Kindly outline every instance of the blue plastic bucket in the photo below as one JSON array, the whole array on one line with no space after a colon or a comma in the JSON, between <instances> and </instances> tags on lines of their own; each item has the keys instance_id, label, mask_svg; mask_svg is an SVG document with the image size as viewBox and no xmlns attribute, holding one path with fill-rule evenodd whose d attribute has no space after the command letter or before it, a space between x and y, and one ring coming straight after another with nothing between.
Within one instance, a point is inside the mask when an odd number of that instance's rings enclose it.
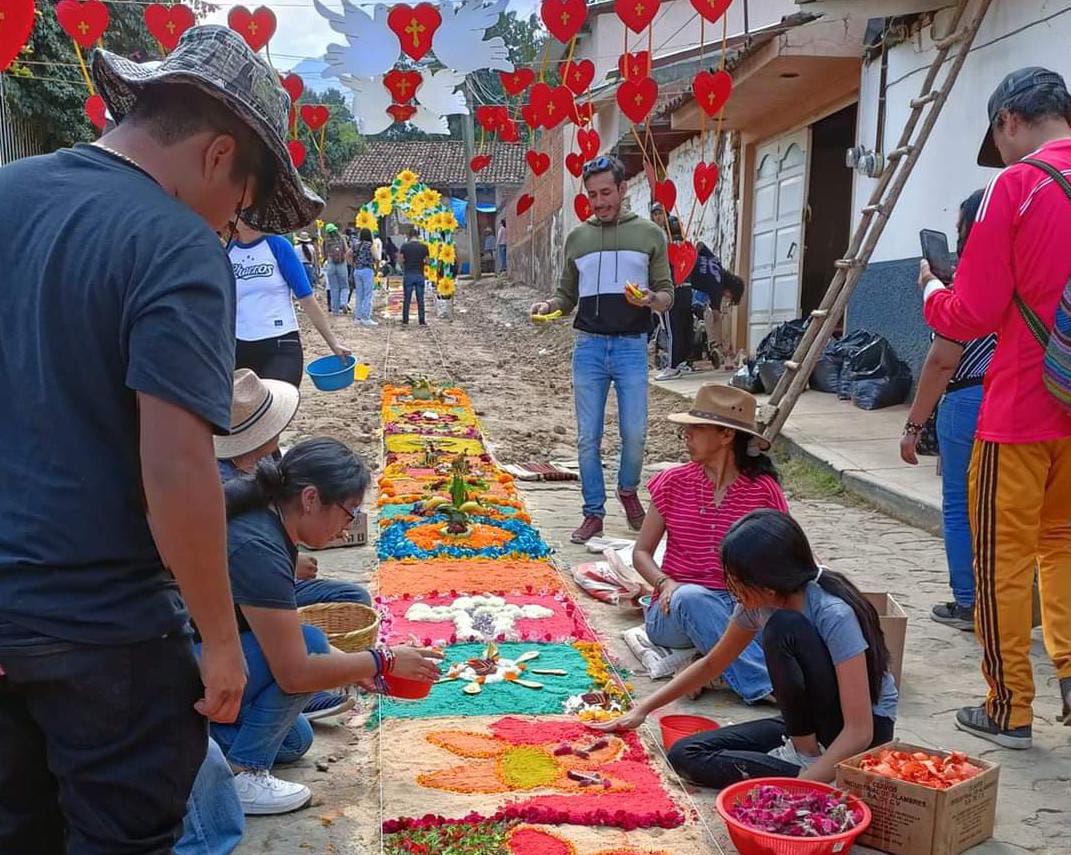
<instances>
[{"instance_id":1,"label":"blue plastic bucket","mask_svg":"<svg viewBox=\"0 0 1071 855\"><path fill-rule=\"evenodd\" d=\"M333 354L312 361L306 366L306 371L316 388L322 391L336 391L351 385L354 381L354 369L357 359L352 356L342 358Z\"/></svg>"}]
</instances>

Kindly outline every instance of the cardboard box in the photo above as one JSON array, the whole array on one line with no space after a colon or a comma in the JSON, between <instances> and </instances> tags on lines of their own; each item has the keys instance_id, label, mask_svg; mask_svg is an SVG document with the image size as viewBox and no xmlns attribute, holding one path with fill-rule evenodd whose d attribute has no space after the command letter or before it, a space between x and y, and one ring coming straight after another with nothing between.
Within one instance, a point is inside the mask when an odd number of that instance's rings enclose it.
<instances>
[{"instance_id":1,"label":"cardboard box","mask_svg":"<svg viewBox=\"0 0 1071 855\"><path fill-rule=\"evenodd\" d=\"M910 752L919 751L947 757L946 752L895 741L841 762L837 767L836 786L864 800L873 814L872 823L856 842L895 855L956 855L990 838L994 830L999 772L999 765L969 757L970 762L984 770L978 776L945 790L938 790L861 771L859 765L864 755L885 748Z\"/></svg>"},{"instance_id":2,"label":"cardboard box","mask_svg":"<svg viewBox=\"0 0 1071 855\"><path fill-rule=\"evenodd\" d=\"M889 670L893 675L898 689L903 686L901 678L907 628L907 614L890 593L866 593L862 594L876 609L890 656Z\"/></svg>"},{"instance_id":3,"label":"cardboard box","mask_svg":"<svg viewBox=\"0 0 1071 855\"><path fill-rule=\"evenodd\" d=\"M362 511L357 514L354 520L342 535L326 545L321 549L331 549L335 548L368 545L368 515Z\"/></svg>"}]
</instances>

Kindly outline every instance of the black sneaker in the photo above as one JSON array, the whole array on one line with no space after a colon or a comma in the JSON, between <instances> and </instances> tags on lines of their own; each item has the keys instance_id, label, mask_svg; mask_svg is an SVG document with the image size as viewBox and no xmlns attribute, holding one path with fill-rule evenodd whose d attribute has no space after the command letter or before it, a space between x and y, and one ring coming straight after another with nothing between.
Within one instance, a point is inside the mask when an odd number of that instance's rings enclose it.
<instances>
[{"instance_id":1,"label":"black sneaker","mask_svg":"<svg viewBox=\"0 0 1071 855\"><path fill-rule=\"evenodd\" d=\"M962 707L956 714L955 725L958 729L1006 748L1018 750L1025 750L1032 747L1032 727L1027 725L1005 730L1000 729L988 715L984 707Z\"/></svg>"},{"instance_id":2,"label":"black sneaker","mask_svg":"<svg viewBox=\"0 0 1071 855\"><path fill-rule=\"evenodd\" d=\"M1071 677L1068 677L1059 679L1060 692L1063 703L1062 708L1062 721L1065 726L1071 726Z\"/></svg>"},{"instance_id":3,"label":"black sneaker","mask_svg":"<svg viewBox=\"0 0 1071 855\"><path fill-rule=\"evenodd\" d=\"M952 600L952 602L936 604L932 609L931 616L934 621L953 627L960 630L970 632L974 632L974 606L962 606Z\"/></svg>"}]
</instances>

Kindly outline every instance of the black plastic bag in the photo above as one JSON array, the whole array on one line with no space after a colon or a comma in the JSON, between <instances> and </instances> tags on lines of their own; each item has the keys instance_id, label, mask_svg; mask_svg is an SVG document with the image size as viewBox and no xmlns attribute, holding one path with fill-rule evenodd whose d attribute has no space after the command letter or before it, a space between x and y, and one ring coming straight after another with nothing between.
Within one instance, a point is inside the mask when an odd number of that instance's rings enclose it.
<instances>
[{"instance_id":1,"label":"black plastic bag","mask_svg":"<svg viewBox=\"0 0 1071 855\"><path fill-rule=\"evenodd\" d=\"M899 360L894 350L889 342L881 336L874 336L872 340L855 352L850 358L851 379L853 383L863 380L886 378L895 376L898 370Z\"/></svg>"},{"instance_id":2,"label":"black plastic bag","mask_svg":"<svg viewBox=\"0 0 1071 855\"><path fill-rule=\"evenodd\" d=\"M784 360L791 359L809 323L809 319L797 319L781 323L770 332L760 343L756 352L757 360Z\"/></svg>"},{"instance_id":3,"label":"black plastic bag","mask_svg":"<svg viewBox=\"0 0 1071 855\"><path fill-rule=\"evenodd\" d=\"M760 381L764 391L768 394L772 394L778 382L786 369L784 360L768 359L761 359L756 362L756 367Z\"/></svg>"},{"instance_id":4,"label":"black plastic bag","mask_svg":"<svg viewBox=\"0 0 1071 855\"><path fill-rule=\"evenodd\" d=\"M762 382L759 376L756 364L753 360L749 360L737 370L730 379L729 384L736 388L742 389L753 394L761 393L763 390Z\"/></svg>"},{"instance_id":5,"label":"black plastic bag","mask_svg":"<svg viewBox=\"0 0 1071 855\"><path fill-rule=\"evenodd\" d=\"M912 383L912 376L910 368L905 362L897 361L891 373L878 375L877 370L873 371L867 376L852 380L851 399L854 405L865 410L873 410L901 404L908 398Z\"/></svg>"},{"instance_id":6,"label":"black plastic bag","mask_svg":"<svg viewBox=\"0 0 1071 855\"><path fill-rule=\"evenodd\" d=\"M838 393L840 386L840 376L843 359L837 351L839 340L831 339L826 345L821 356L817 361L809 379L810 387L816 391L834 394Z\"/></svg>"}]
</instances>

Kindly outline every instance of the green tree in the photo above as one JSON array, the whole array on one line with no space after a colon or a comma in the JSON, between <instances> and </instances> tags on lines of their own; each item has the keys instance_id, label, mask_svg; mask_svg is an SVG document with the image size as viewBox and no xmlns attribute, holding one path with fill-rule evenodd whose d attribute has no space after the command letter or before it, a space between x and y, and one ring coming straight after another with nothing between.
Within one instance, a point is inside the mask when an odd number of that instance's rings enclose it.
<instances>
[{"instance_id":1,"label":"green tree","mask_svg":"<svg viewBox=\"0 0 1071 855\"><path fill-rule=\"evenodd\" d=\"M20 119L47 150L96 139L97 133L85 115L84 104L88 94L72 41L57 23L52 3L38 4L34 31L20 58L4 76L4 95L13 114ZM110 23L102 39L107 49L140 61L159 58L160 47L144 25L143 5L109 3ZM215 8L212 4L195 0L189 4L199 19ZM85 60L89 62L91 52L84 50Z\"/></svg>"},{"instance_id":2,"label":"green tree","mask_svg":"<svg viewBox=\"0 0 1071 855\"><path fill-rule=\"evenodd\" d=\"M298 102L298 110L304 104L320 104L329 107L330 118L322 130L324 142L322 163L317 149L321 136L321 130L312 132L298 116L298 138L306 145L307 157L299 171L308 184L321 195L325 195L331 177L340 173L360 150L363 142L354 118L348 107L341 91L333 88L321 93L306 92Z\"/></svg>"}]
</instances>

